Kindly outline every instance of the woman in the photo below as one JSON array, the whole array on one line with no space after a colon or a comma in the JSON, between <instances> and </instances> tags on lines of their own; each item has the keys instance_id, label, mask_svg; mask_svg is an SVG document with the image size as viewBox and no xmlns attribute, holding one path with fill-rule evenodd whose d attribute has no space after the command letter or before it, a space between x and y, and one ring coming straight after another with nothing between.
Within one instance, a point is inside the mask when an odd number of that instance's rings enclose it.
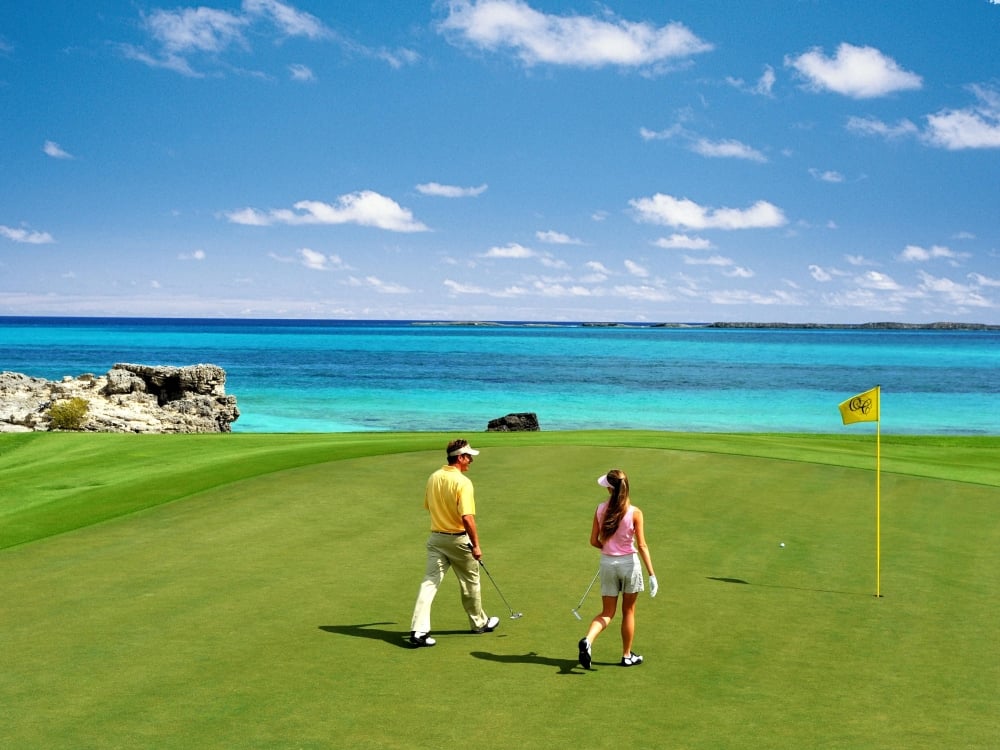
<instances>
[{"instance_id":1,"label":"woman","mask_svg":"<svg viewBox=\"0 0 1000 750\"><path fill-rule=\"evenodd\" d=\"M595 639L610 623L616 612L619 592L622 599L622 653L621 666L629 667L641 664L644 657L632 652L635 624L635 608L638 595L643 589L643 580L639 557L645 565L650 581L650 596L656 597L658 586L644 534L643 514L640 509L631 504L628 479L625 473L617 468L598 478L598 484L608 489L609 499L598 506L593 519L590 541L591 545L602 550L600 573L603 610L591 622L587 635L579 641L579 661L582 666L589 669L592 661L591 648Z\"/></svg>"}]
</instances>

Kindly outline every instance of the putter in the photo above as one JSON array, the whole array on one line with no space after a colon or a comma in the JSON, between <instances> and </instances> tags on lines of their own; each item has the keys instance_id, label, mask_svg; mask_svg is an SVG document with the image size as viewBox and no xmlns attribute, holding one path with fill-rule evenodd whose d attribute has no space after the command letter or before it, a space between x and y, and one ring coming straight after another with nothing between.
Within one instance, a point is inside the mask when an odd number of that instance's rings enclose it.
<instances>
[{"instance_id":1,"label":"putter","mask_svg":"<svg viewBox=\"0 0 1000 750\"><path fill-rule=\"evenodd\" d=\"M599 577L600 569L598 569L588 587L585 593L576 607L571 610L573 615L575 616L577 620L582 620L582 619L578 611L589 594L594 584Z\"/></svg>"},{"instance_id":2,"label":"putter","mask_svg":"<svg viewBox=\"0 0 1000 750\"><path fill-rule=\"evenodd\" d=\"M501 590L485 565L481 559L479 565L487 575L500 595L504 603L508 608L510 612L510 619L518 619L524 616L522 612L515 612L506 599Z\"/></svg>"}]
</instances>

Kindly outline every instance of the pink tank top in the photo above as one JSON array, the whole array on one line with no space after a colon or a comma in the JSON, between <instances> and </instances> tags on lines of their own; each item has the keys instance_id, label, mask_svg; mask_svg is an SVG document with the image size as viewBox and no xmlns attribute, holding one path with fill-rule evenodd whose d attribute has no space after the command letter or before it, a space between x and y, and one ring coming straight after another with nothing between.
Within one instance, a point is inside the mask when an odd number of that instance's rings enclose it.
<instances>
[{"instance_id":1,"label":"pink tank top","mask_svg":"<svg viewBox=\"0 0 1000 750\"><path fill-rule=\"evenodd\" d=\"M602 553L607 555L618 556L630 555L636 552L634 544L635 529L633 515L634 517L635 506L630 505L613 536L603 542ZM598 524L602 524L608 504L607 500L598 506L597 511Z\"/></svg>"}]
</instances>

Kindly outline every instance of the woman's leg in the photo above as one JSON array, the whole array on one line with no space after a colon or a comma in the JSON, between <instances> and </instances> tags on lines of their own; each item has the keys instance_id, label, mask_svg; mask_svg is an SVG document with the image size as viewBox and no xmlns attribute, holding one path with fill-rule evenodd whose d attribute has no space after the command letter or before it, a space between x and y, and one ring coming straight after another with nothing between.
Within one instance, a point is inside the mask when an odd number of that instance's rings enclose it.
<instances>
[{"instance_id":1,"label":"woman's leg","mask_svg":"<svg viewBox=\"0 0 1000 750\"><path fill-rule=\"evenodd\" d=\"M594 617L590 625L586 638L588 642L593 643L597 636L607 628L616 613L617 605L617 596L602 596L602 612L598 615Z\"/></svg>"},{"instance_id":2,"label":"woman's leg","mask_svg":"<svg viewBox=\"0 0 1000 750\"><path fill-rule=\"evenodd\" d=\"M623 657L631 655L631 650L634 637L635 625L635 611L638 593L622 594L622 620L621 629Z\"/></svg>"}]
</instances>

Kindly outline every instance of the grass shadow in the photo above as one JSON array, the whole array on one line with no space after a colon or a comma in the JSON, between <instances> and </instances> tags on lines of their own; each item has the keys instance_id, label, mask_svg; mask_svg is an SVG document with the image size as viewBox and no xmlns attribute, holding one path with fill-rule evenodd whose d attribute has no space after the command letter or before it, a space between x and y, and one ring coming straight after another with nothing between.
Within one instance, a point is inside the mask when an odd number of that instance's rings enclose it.
<instances>
[{"instance_id":1,"label":"grass shadow","mask_svg":"<svg viewBox=\"0 0 1000 750\"><path fill-rule=\"evenodd\" d=\"M558 669L558 674L563 675L574 674L578 675L584 673L581 666L578 671L579 663L574 659L560 659L542 656L536 652L529 652L523 655L499 655L481 651L474 651L470 654L475 658L506 664L528 664L538 666L554 667Z\"/></svg>"}]
</instances>

